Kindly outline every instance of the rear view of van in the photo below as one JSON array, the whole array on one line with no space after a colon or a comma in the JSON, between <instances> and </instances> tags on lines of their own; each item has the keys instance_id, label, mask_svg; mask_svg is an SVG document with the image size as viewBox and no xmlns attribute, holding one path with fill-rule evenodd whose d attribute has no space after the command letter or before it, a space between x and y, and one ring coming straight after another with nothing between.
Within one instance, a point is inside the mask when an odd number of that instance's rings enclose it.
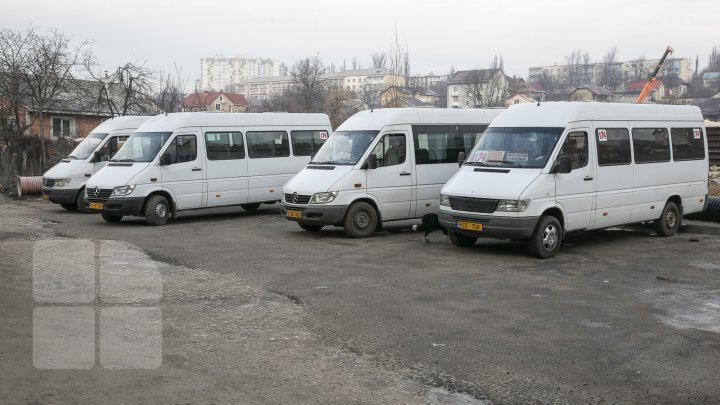
<instances>
[{"instance_id":1,"label":"rear view of van","mask_svg":"<svg viewBox=\"0 0 720 405\"><path fill-rule=\"evenodd\" d=\"M176 113L153 117L133 134L105 168L90 179L87 188L88 209L101 213L106 222L118 222L125 216L144 216L148 224L161 225L180 211L214 207L239 205L246 210L255 210L263 203L275 203L281 199L282 185L308 163L311 155L319 149L331 133L331 125L326 114L253 113Z\"/></svg>"}]
</instances>

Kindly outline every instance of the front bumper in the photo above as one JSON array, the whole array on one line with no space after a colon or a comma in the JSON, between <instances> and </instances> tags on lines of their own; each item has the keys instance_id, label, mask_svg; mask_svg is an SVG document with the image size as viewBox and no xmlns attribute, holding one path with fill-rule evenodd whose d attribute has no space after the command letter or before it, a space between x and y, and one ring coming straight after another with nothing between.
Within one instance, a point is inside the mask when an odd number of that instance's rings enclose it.
<instances>
[{"instance_id":1,"label":"front bumper","mask_svg":"<svg viewBox=\"0 0 720 405\"><path fill-rule=\"evenodd\" d=\"M102 210L90 210L94 212L101 212L108 215L115 216L136 216L145 215L142 211L143 205L145 198L143 197L110 197L105 203L104 201ZM88 204L88 210L89 208L89 202Z\"/></svg>"},{"instance_id":2,"label":"front bumper","mask_svg":"<svg viewBox=\"0 0 720 405\"><path fill-rule=\"evenodd\" d=\"M332 225L341 226L348 208L346 205L315 205L311 204L307 205L295 205L282 203L281 208L282 214L289 220L309 225ZM301 219L287 217L287 210L301 211Z\"/></svg>"},{"instance_id":3,"label":"front bumper","mask_svg":"<svg viewBox=\"0 0 720 405\"><path fill-rule=\"evenodd\" d=\"M529 239L532 235L540 217L504 217L466 213L458 213L439 211L438 216L440 224L450 232L455 232L462 235L473 237L484 237L502 239ZM458 221L464 221L482 224L482 231L472 231L458 228Z\"/></svg>"},{"instance_id":4,"label":"front bumper","mask_svg":"<svg viewBox=\"0 0 720 405\"><path fill-rule=\"evenodd\" d=\"M43 187L42 194L48 196L48 200L54 203L59 204L71 204L76 202L76 198L79 191L79 189L53 188Z\"/></svg>"}]
</instances>

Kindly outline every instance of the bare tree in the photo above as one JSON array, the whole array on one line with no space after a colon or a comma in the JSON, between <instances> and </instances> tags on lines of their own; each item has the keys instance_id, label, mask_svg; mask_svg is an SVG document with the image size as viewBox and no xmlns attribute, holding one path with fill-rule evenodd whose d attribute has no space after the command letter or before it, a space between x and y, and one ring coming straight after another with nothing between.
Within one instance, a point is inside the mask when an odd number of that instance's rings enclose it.
<instances>
[{"instance_id":1,"label":"bare tree","mask_svg":"<svg viewBox=\"0 0 720 405\"><path fill-rule=\"evenodd\" d=\"M357 99L355 95L345 89L339 87L328 91L325 100L325 112L329 117L333 128L337 128L341 124L348 118L365 107L364 103Z\"/></svg>"},{"instance_id":2,"label":"bare tree","mask_svg":"<svg viewBox=\"0 0 720 405\"><path fill-rule=\"evenodd\" d=\"M616 69L617 56L618 52L617 47L613 47L603 55L599 80L599 85L607 87L612 91L614 91L619 87L622 82L621 72L618 65Z\"/></svg>"},{"instance_id":3,"label":"bare tree","mask_svg":"<svg viewBox=\"0 0 720 405\"><path fill-rule=\"evenodd\" d=\"M182 69L176 65L174 74L161 72L159 74L158 90L154 101L158 111L156 112L176 112L181 105L185 95L185 90L188 78L182 74Z\"/></svg>"},{"instance_id":4,"label":"bare tree","mask_svg":"<svg viewBox=\"0 0 720 405\"><path fill-rule=\"evenodd\" d=\"M647 67L646 58L643 56L641 56L631 62L631 79L634 81L641 81L646 80L649 73Z\"/></svg>"},{"instance_id":5,"label":"bare tree","mask_svg":"<svg viewBox=\"0 0 720 405\"><path fill-rule=\"evenodd\" d=\"M465 106L469 108L478 108L501 107L505 105L505 101L509 98L511 89L507 79L502 70L498 69L488 69L482 70L476 69L465 72L465 83L462 90L466 92Z\"/></svg>"},{"instance_id":6,"label":"bare tree","mask_svg":"<svg viewBox=\"0 0 720 405\"><path fill-rule=\"evenodd\" d=\"M499 69L503 70L504 68L504 63L502 55L495 55L492 61L489 66L490 69Z\"/></svg>"},{"instance_id":7,"label":"bare tree","mask_svg":"<svg viewBox=\"0 0 720 405\"><path fill-rule=\"evenodd\" d=\"M10 143L11 139L22 135L29 128L31 123L23 120L25 114L24 107L28 97L26 86L23 80L23 72L27 71L27 65L31 59L29 47L32 31L20 32L2 28L0 32L0 130L6 145Z\"/></svg>"},{"instance_id":8,"label":"bare tree","mask_svg":"<svg viewBox=\"0 0 720 405\"><path fill-rule=\"evenodd\" d=\"M379 53L375 53L371 54L372 64L373 69L385 68L387 64L387 55L384 51Z\"/></svg>"},{"instance_id":9,"label":"bare tree","mask_svg":"<svg viewBox=\"0 0 720 405\"><path fill-rule=\"evenodd\" d=\"M716 72L720 71L720 47L714 46L708 58L708 62L705 71L708 72Z\"/></svg>"},{"instance_id":10,"label":"bare tree","mask_svg":"<svg viewBox=\"0 0 720 405\"><path fill-rule=\"evenodd\" d=\"M307 57L296 62L293 67L291 72L292 80L292 92L293 98L297 107L300 112L318 112L322 110L322 105L324 100L325 82L321 76L324 72L324 68L323 63L317 55L313 57Z\"/></svg>"},{"instance_id":11,"label":"bare tree","mask_svg":"<svg viewBox=\"0 0 720 405\"><path fill-rule=\"evenodd\" d=\"M569 54L564 57L566 65L563 80L566 86L573 88L582 85L589 84L592 79L592 73L589 54L579 49L575 49Z\"/></svg>"},{"instance_id":12,"label":"bare tree","mask_svg":"<svg viewBox=\"0 0 720 405\"><path fill-rule=\"evenodd\" d=\"M402 46L399 40L396 27L395 34L395 42L391 43L388 61L391 73L389 87L402 88L409 84L410 70L410 65L407 47ZM396 107L400 105L401 92L399 91L392 92L393 97L384 101L383 107Z\"/></svg>"}]
</instances>

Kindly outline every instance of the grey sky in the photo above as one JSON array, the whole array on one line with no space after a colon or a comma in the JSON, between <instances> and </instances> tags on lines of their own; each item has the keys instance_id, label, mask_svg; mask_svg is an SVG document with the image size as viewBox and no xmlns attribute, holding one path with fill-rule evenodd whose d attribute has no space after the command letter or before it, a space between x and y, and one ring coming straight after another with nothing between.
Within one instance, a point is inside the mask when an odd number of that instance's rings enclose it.
<instances>
[{"instance_id":1,"label":"grey sky","mask_svg":"<svg viewBox=\"0 0 720 405\"><path fill-rule=\"evenodd\" d=\"M370 54L388 50L394 39L396 25L399 39L408 46L413 73L446 73L452 64L458 69L486 67L496 53L503 56L507 74L526 77L528 66L562 63L564 55L577 48L588 51L594 60L599 60L604 52L614 46L618 47L620 61L638 57L659 58L667 45L673 46L677 57L700 58L701 69L714 45L720 45L720 26L717 22L720 6L719 0L592 1L574 0L518 0L496 1L446 0L442 1L414 0L313 1L283 0L248 1L232 0L126 0L114 1L92 0L1 0L0 26L21 30L31 23L42 28L55 27L72 37L75 41L90 40L98 60L108 68L134 60L147 61L147 66L171 70L176 62L189 77L189 84L199 76L199 58L216 54L270 57L282 60L290 67L300 58L317 54L327 64L341 65L344 57L349 65L355 56L364 67L370 66Z\"/></svg>"}]
</instances>

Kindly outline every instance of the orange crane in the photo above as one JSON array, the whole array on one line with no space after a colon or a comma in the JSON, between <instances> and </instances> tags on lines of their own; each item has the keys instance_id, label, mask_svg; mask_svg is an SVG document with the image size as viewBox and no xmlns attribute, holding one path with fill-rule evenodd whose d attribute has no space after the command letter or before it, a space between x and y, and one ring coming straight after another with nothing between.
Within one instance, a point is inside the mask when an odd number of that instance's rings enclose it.
<instances>
[{"instance_id":1,"label":"orange crane","mask_svg":"<svg viewBox=\"0 0 720 405\"><path fill-rule=\"evenodd\" d=\"M668 46L658 64L653 71L649 78L647 83L644 86L636 101L639 104L644 103L650 93L654 87L655 82L658 81L656 77L666 59L669 54L673 52L673 47Z\"/></svg>"}]
</instances>

